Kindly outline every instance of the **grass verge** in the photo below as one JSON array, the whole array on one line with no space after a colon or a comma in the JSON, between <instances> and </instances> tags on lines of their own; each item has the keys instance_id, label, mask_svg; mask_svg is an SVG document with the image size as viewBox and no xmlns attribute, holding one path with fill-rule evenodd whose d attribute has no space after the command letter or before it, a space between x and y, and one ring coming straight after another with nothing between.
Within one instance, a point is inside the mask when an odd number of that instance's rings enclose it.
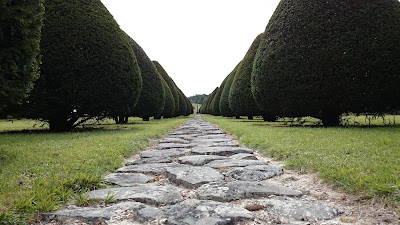
<instances>
[{"instance_id":1,"label":"grass verge","mask_svg":"<svg viewBox=\"0 0 400 225\"><path fill-rule=\"evenodd\" d=\"M253 148L270 157L285 161L286 168L291 169L316 172L323 179L348 192L360 194L368 198L382 197L400 206L400 126L378 126L376 121L373 126L355 126L331 128L325 128L317 126L290 126L280 122L270 123L259 120L252 120L217 117L208 115L202 115L203 118L217 125L223 129L236 136L241 144ZM361 124L363 119L355 118Z\"/></svg>"},{"instance_id":2,"label":"grass verge","mask_svg":"<svg viewBox=\"0 0 400 225\"><path fill-rule=\"evenodd\" d=\"M112 171L121 166L125 158L150 145L149 139L159 138L168 133L192 117L180 117L171 119L153 120L143 123L139 118L130 119L130 125L115 125L109 123L77 129L76 131L63 133L49 133L39 126L32 130L32 125L36 123L28 120L17 120L12 123L6 120L0 120L0 224L19 224L15 221L27 221L33 218L35 214L54 210L71 201L78 203L84 202L85 192L98 188L102 185L102 175Z\"/></svg>"}]
</instances>

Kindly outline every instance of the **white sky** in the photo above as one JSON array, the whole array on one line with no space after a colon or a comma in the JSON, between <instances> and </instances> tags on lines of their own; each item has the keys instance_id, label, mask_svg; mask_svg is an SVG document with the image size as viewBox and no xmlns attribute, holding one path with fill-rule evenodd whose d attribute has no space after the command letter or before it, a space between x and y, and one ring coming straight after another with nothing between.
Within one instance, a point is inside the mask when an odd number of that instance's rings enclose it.
<instances>
[{"instance_id":1,"label":"white sky","mask_svg":"<svg viewBox=\"0 0 400 225\"><path fill-rule=\"evenodd\" d=\"M223 80L234 68L243 57L258 34L263 32L270 18L280 0L101 0L105 5L124 31L130 35L145 51L151 60L157 60L164 68L187 97L197 94L210 94L215 87L220 85Z\"/></svg>"}]
</instances>

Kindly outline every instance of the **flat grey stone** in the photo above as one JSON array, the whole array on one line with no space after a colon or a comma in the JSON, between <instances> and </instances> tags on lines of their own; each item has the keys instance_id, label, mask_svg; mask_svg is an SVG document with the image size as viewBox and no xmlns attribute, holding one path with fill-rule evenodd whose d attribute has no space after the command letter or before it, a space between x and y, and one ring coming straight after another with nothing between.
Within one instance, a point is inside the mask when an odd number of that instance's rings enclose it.
<instances>
[{"instance_id":1,"label":"flat grey stone","mask_svg":"<svg viewBox=\"0 0 400 225\"><path fill-rule=\"evenodd\" d=\"M213 135L208 134L204 134L199 136L198 137L198 138L205 139L215 139L226 138L226 135L224 134L211 134Z\"/></svg>"},{"instance_id":2,"label":"flat grey stone","mask_svg":"<svg viewBox=\"0 0 400 225\"><path fill-rule=\"evenodd\" d=\"M197 136L199 135L195 134L192 134L190 135L172 135L171 137L183 139L189 141L190 141L194 140L198 138Z\"/></svg>"},{"instance_id":3,"label":"flat grey stone","mask_svg":"<svg viewBox=\"0 0 400 225\"><path fill-rule=\"evenodd\" d=\"M179 185L182 185L188 188L197 188L206 183L223 180L222 179L225 177L216 170L209 167L183 166L185 167L168 168L166 171L166 176L173 182Z\"/></svg>"},{"instance_id":4,"label":"flat grey stone","mask_svg":"<svg viewBox=\"0 0 400 225\"><path fill-rule=\"evenodd\" d=\"M283 173L283 169L281 167L268 165L251 165L253 166L249 166L242 168L238 168L227 173L225 175L229 177L233 178L237 180L248 181L260 181L268 179L281 174Z\"/></svg>"},{"instance_id":5,"label":"flat grey stone","mask_svg":"<svg viewBox=\"0 0 400 225\"><path fill-rule=\"evenodd\" d=\"M189 141L179 138L165 138L161 140L160 143L173 143L188 144L189 142Z\"/></svg>"},{"instance_id":6,"label":"flat grey stone","mask_svg":"<svg viewBox=\"0 0 400 225\"><path fill-rule=\"evenodd\" d=\"M223 160L218 160L208 163L204 165L207 166L214 168L237 167L243 167L253 165L266 165L267 163L263 161L255 160L237 159L239 160L231 159L227 159Z\"/></svg>"},{"instance_id":7,"label":"flat grey stone","mask_svg":"<svg viewBox=\"0 0 400 225\"><path fill-rule=\"evenodd\" d=\"M175 225L218 225L235 224L246 221L253 220L254 216L252 213L239 206L227 203L223 203L212 201L204 201L192 199L188 199L175 205L168 206L162 210L153 208L146 208L138 211L138 219L143 223L156 220L160 220L162 218L167 218L168 224Z\"/></svg>"},{"instance_id":8,"label":"flat grey stone","mask_svg":"<svg viewBox=\"0 0 400 225\"><path fill-rule=\"evenodd\" d=\"M154 176L151 176L138 173L139 174L129 173L114 173L107 175L104 179L109 182L120 186L131 186L137 184L144 184L149 182L149 181L154 179Z\"/></svg>"},{"instance_id":9,"label":"flat grey stone","mask_svg":"<svg viewBox=\"0 0 400 225\"><path fill-rule=\"evenodd\" d=\"M191 142L193 143L203 145L212 145L218 143L231 143L233 144L232 140L228 138L224 138L208 139L202 139L198 138L200 139L196 139Z\"/></svg>"},{"instance_id":10,"label":"flat grey stone","mask_svg":"<svg viewBox=\"0 0 400 225\"><path fill-rule=\"evenodd\" d=\"M185 164L189 164L195 166L201 166L212 161L217 160L228 159L228 157L216 155L191 155L187 156L178 157L179 163Z\"/></svg>"},{"instance_id":11,"label":"flat grey stone","mask_svg":"<svg viewBox=\"0 0 400 225\"><path fill-rule=\"evenodd\" d=\"M120 203L106 207L94 206L96 207L85 207L69 206L61 210L51 213L44 213L43 216L45 220L50 220L63 221L69 219L77 219L92 222L97 222L101 219L110 220L111 217L116 215L118 210L125 210L136 211L146 207L144 204L137 202L122 202Z\"/></svg>"},{"instance_id":12,"label":"flat grey stone","mask_svg":"<svg viewBox=\"0 0 400 225\"><path fill-rule=\"evenodd\" d=\"M97 190L89 192L90 199L100 200L104 200L109 197L113 195L113 199L118 201L125 200L134 200L138 202L151 204L153 205L170 204L174 204L183 200L182 194L178 188L174 186L168 185L163 186L159 186L152 184L143 184L138 186L130 187L126 187L103 189Z\"/></svg>"},{"instance_id":13,"label":"flat grey stone","mask_svg":"<svg viewBox=\"0 0 400 225\"><path fill-rule=\"evenodd\" d=\"M229 157L232 159L239 159L254 160L258 160L254 154L244 153L238 153L240 154L236 154Z\"/></svg>"},{"instance_id":14,"label":"flat grey stone","mask_svg":"<svg viewBox=\"0 0 400 225\"><path fill-rule=\"evenodd\" d=\"M131 161L126 162L125 166L134 165L145 164L162 163L171 163L173 162L173 158L165 156L166 157L158 157L146 158L142 158Z\"/></svg>"},{"instance_id":15,"label":"flat grey stone","mask_svg":"<svg viewBox=\"0 0 400 225\"><path fill-rule=\"evenodd\" d=\"M299 221L316 221L329 220L343 213L343 212L338 209L327 206L311 203L313 202L305 202L305 201L280 198L276 198L274 199L268 200L266 204L268 205L275 214L289 219L293 219Z\"/></svg>"},{"instance_id":16,"label":"flat grey stone","mask_svg":"<svg viewBox=\"0 0 400 225\"><path fill-rule=\"evenodd\" d=\"M135 165L131 165L117 169L116 172L119 173L139 173L157 175L163 174L168 169L166 168L180 167L185 165L170 163L155 163L153 164L145 164Z\"/></svg>"},{"instance_id":17,"label":"flat grey stone","mask_svg":"<svg viewBox=\"0 0 400 225\"><path fill-rule=\"evenodd\" d=\"M155 148L158 150L169 149L189 149L193 147L193 145L192 144L188 144L172 143L162 143L158 144Z\"/></svg>"},{"instance_id":18,"label":"flat grey stone","mask_svg":"<svg viewBox=\"0 0 400 225\"><path fill-rule=\"evenodd\" d=\"M189 152L190 152L190 149L182 148L177 148L173 149L158 150L154 150L142 151L141 153L141 157L144 158L161 158L179 156L183 156Z\"/></svg>"},{"instance_id":19,"label":"flat grey stone","mask_svg":"<svg viewBox=\"0 0 400 225\"><path fill-rule=\"evenodd\" d=\"M244 198L266 197L271 195L288 196L293 196L298 197L302 195L301 191L294 190L283 186L274 184L257 182L239 181L232 182L214 182L202 185L197 191L198 198L204 200L211 200L225 202L231 201Z\"/></svg>"},{"instance_id":20,"label":"flat grey stone","mask_svg":"<svg viewBox=\"0 0 400 225\"><path fill-rule=\"evenodd\" d=\"M164 212L164 211L158 208L151 207L147 207L137 211L136 218L137 222L144 223L148 224L146 223L153 221L158 221L164 218L167 218L167 216Z\"/></svg>"},{"instance_id":21,"label":"flat grey stone","mask_svg":"<svg viewBox=\"0 0 400 225\"><path fill-rule=\"evenodd\" d=\"M240 146L232 142L218 142L216 143L215 143L211 146L220 147L238 147Z\"/></svg>"},{"instance_id":22,"label":"flat grey stone","mask_svg":"<svg viewBox=\"0 0 400 225\"><path fill-rule=\"evenodd\" d=\"M220 147L214 146L216 147L198 147L191 150L192 154L207 155L215 155L230 156L235 154L244 153L252 154L253 152L251 149L239 147Z\"/></svg>"}]
</instances>

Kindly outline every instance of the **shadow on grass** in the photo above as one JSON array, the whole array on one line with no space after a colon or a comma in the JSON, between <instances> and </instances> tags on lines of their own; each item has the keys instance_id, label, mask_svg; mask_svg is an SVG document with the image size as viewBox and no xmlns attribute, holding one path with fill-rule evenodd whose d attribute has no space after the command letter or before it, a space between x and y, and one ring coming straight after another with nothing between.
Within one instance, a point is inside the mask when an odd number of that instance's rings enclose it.
<instances>
[{"instance_id":1,"label":"shadow on grass","mask_svg":"<svg viewBox=\"0 0 400 225\"><path fill-rule=\"evenodd\" d=\"M117 124L111 124L93 125L89 125L82 127L75 128L70 131L62 132L53 132L48 129L25 129L21 130L5 131L0 131L0 135L19 134L58 134L79 133L83 133L97 131L126 131L141 130L145 128L133 127L128 126L131 125L136 125L145 124L143 123L130 123L128 124L119 125Z\"/></svg>"},{"instance_id":2,"label":"shadow on grass","mask_svg":"<svg viewBox=\"0 0 400 225\"><path fill-rule=\"evenodd\" d=\"M393 123L385 124L363 124L350 122L346 122L346 121L342 124L338 126L328 127L323 126L322 122L316 119L312 119L308 120L307 119L290 121L290 120L285 121L284 119L280 119L275 122L268 122L264 121L260 118L256 118L252 120L248 120L247 118L242 118L238 119L232 118L232 122L239 123L253 123L252 126L271 127L294 127L317 128L359 128L363 129L386 128L400 128L400 124Z\"/></svg>"}]
</instances>

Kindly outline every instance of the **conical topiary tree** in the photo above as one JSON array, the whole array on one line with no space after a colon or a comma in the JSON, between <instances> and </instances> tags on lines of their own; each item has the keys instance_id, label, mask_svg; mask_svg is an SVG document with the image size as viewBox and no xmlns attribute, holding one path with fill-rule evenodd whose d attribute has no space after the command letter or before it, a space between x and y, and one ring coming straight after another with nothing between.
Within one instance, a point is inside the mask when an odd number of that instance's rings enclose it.
<instances>
[{"instance_id":1,"label":"conical topiary tree","mask_svg":"<svg viewBox=\"0 0 400 225\"><path fill-rule=\"evenodd\" d=\"M173 80L167 73L163 67L161 66L159 62L155 61L153 61L153 63L156 67L161 76L162 76L167 83L173 95L174 99L174 114L172 115L176 116L178 114L179 108L179 97L176 85Z\"/></svg>"},{"instance_id":2,"label":"conical topiary tree","mask_svg":"<svg viewBox=\"0 0 400 225\"><path fill-rule=\"evenodd\" d=\"M220 107L220 102L222 93L224 89L226 83L229 77L229 74L223 81L220 86L211 104L212 104L212 114L218 116L222 115L221 114Z\"/></svg>"},{"instance_id":3,"label":"conical topiary tree","mask_svg":"<svg viewBox=\"0 0 400 225\"><path fill-rule=\"evenodd\" d=\"M145 121L148 121L150 117L158 117L162 114L164 107L165 102L164 95L164 90L161 79L162 79L156 67L149 58L145 52L134 40L130 39L129 42L136 56L141 72L143 83L142 91L140 95L139 100L134 110L133 115L140 117Z\"/></svg>"},{"instance_id":4,"label":"conical topiary tree","mask_svg":"<svg viewBox=\"0 0 400 225\"><path fill-rule=\"evenodd\" d=\"M232 82L229 94L229 105L234 115L243 116L248 116L249 119L252 119L253 117L261 114L260 109L254 99L253 95L251 91L251 76L253 64L254 59L261 40L263 34L259 34L252 44L250 48L241 62L238 67Z\"/></svg>"},{"instance_id":5,"label":"conical topiary tree","mask_svg":"<svg viewBox=\"0 0 400 225\"><path fill-rule=\"evenodd\" d=\"M193 106L189 99L185 96L186 103L187 109L185 115L186 116L188 116L192 114L193 112Z\"/></svg>"},{"instance_id":6,"label":"conical topiary tree","mask_svg":"<svg viewBox=\"0 0 400 225\"><path fill-rule=\"evenodd\" d=\"M182 116L186 114L187 109L187 105L184 94L183 93L178 87L177 89L179 96L179 107L178 116Z\"/></svg>"},{"instance_id":7,"label":"conical topiary tree","mask_svg":"<svg viewBox=\"0 0 400 225\"><path fill-rule=\"evenodd\" d=\"M39 43L44 9L42 0L23 0L17 1L5 0L0 2L0 94L0 111L5 107L11 105L20 104L21 102L31 90L33 86L33 82L39 77L39 55Z\"/></svg>"},{"instance_id":8,"label":"conical topiary tree","mask_svg":"<svg viewBox=\"0 0 400 225\"><path fill-rule=\"evenodd\" d=\"M290 117L311 116L320 118L326 126L338 125L340 121L340 115L345 112L364 113L384 113L400 108L400 59L400 3L396 0L380 0L360 1L356 0L328 1L313 0L309 1L282 0L267 26L255 60L252 76L252 90L256 100L261 109L271 114Z\"/></svg>"},{"instance_id":9,"label":"conical topiary tree","mask_svg":"<svg viewBox=\"0 0 400 225\"><path fill-rule=\"evenodd\" d=\"M172 118L173 115L175 111L175 106L174 97L166 81L161 77L163 85L165 95L164 100L165 98L165 102L163 111L161 115L165 118Z\"/></svg>"},{"instance_id":10,"label":"conical topiary tree","mask_svg":"<svg viewBox=\"0 0 400 225\"><path fill-rule=\"evenodd\" d=\"M85 1L77 0L64 1L60 0L45 0L46 12L44 16L44 25L42 30L41 47L41 54L43 55L40 78L36 82L29 101L30 117L43 120L49 122L50 130L57 131L63 131L68 130L79 124L79 118L89 118L97 116L112 116L121 115L131 112L137 102L141 89L141 81L140 71L134 54L125 36L114 19L104 6L100 0L89 0Z\"/></svg>"},{"instance_id":11,"label":"conical topiary tree","mask_svg":"<svg viewBox=\"0 0 400 225\"><path fill-rule=\"evenodd\" d=\"M220 110L219 103L220 105L220 98L224 87L227 79L226 77L223 82L222 82L215 95L212 101L210 106L211 114L215 116L219 116L221 115Z\"/></svg>"},{"instance_id":12,"label":"conical topiary tree","mask_svg":"<svg viewBox=\"0 0 400 225\"><path fill-rule=\"evenodd\" d=\"M207 101L206 108L206 113L208 114L212 114L212 103L216 94L218 91L219 87L216 87L213 91L209 96L209 100Z\"/></svg>"},{"instance_id":13,"label":"conical topiary tree","mask_svg":"<svg viewBox=\"0 0 400 225\"><path fill-rule=\"evenodd\" d=\"M230 117L234 115L232 111L229 106L229 96L230 88L234 78L235 74L240 63L239 63L231 73L227 76L225 86L224 84L223 90L221 94L219 106L220 106L220 112L222 116L226 117Z\"/></svg>"}]
</instances>

